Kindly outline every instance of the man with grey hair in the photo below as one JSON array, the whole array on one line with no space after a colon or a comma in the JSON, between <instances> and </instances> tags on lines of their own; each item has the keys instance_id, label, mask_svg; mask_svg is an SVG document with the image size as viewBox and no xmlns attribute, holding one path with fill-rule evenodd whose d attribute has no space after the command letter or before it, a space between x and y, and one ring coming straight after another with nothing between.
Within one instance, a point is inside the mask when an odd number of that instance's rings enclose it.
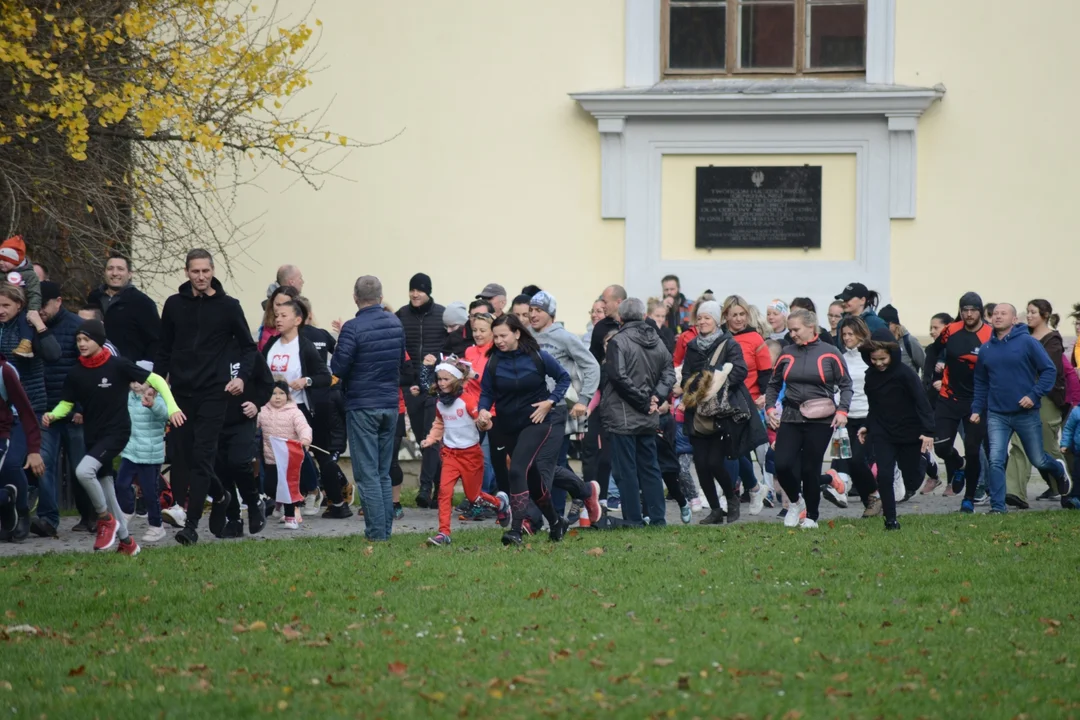
<instances>
[{"instance_id":1,"label":"man with grey hair","mask_svg":"<svg viewBox=\"0 0 1080 720\"><path fill-rule=\"evenodd\" d=\"M639 298L628 298L618 304L617 311L622 323L621 329L609 340L606 356L606 378L601 394L600 415L611 444L614 474L620 490L624 524L643 525L643 517L648 517L651 525L666 525L663 483L657 455L656 439L659 428L659 407L670 393L675 381L672 359L655 328L645 322L645 305Z\"/></svg>"},{"instance_id":2,"label":"man with grey hair","mask_svg":"<svg viewBox=\"0 0 1080 720\"><path fill-rule=\"evenodd\" d=\"M405 364L405 335L400 320L382 306L382 284L375 276L360 276L354 284L354 300L358 308L356 316L343 325L331 363L332 372L342 381L346 407L348 438L355 481L363 502L366 538L370 541L388 541L392 532L393 506L390 472L398 414L398 397L401 371Z\"/></svg>"}]
</instances>

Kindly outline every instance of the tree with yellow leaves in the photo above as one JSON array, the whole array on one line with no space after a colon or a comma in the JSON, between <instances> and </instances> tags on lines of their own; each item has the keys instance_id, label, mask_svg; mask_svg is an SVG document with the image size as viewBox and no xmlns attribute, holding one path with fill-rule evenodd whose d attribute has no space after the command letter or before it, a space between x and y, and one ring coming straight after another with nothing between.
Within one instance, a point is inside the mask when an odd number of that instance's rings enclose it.
<instances>
[{"instance_id":1,"label":"tree with yellow leaves","mask_svg":"<svg viewBox=\"0 0 1080 720\"><path fill-rule=\"evenodd\" d=\"M142 275L173 271L189 246L205 246L225 260L254 236L232 214L236 188L268 161L292 171L316 187L327 168L318 161L326 151L358 145L321 127L321 118L289 111L289 101L310 84L316 20L280 18L274 5L261 12L257 5L211 0L0 0L0 232L24 235L34 258L45 261L78 291L96 279L103 257L114 248L133 255Z\"/></svg>"}]
</instances>

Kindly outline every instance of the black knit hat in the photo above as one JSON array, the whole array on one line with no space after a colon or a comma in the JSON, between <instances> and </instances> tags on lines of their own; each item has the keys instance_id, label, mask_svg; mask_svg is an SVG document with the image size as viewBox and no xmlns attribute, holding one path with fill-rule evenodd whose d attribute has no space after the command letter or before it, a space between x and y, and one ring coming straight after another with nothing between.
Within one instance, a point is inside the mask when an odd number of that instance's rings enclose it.
<instances>
[{"instance_id":1,"label":"black knit hat","mask_svg":"<svg viewBox=\"0 0 1080 720\"><path fill-rule=\"evenodd\" d=\"M85 335L100 346L104 347L106 343L106 335L104 326L101 321L94 319L87 319L82 322L77 331L76 335Z\"/></svg>"},{"instance_id":2,"label":"black knit hat","mask_svg":"<svg viewBox=\"0 0 1080 720\"><path fill-rule=\"evenodd\" d=\"M899 325L900 323L898 312L890 303L877 311L877 315L887 323Z\"/></svg>"},{"instance_id":3,"label":"black knit hat","mask_svg":"<svg viewBox=\"0 0 1080 720\"><path fill-rule=\"evenodd\" d=\"M427 274L421 273L417 273L410 279L409 286L409 291L418 290L430 296L432 293L432 283L431 279Z\"/></svg>"}]
</instances>

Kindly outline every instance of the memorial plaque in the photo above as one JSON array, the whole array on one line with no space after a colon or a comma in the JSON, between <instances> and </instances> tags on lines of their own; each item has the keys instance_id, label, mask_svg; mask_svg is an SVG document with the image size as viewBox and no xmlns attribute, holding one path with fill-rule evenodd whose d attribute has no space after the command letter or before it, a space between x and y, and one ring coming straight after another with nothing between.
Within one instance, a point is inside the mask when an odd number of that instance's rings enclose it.
<instances>
[{"instance_id":1,"label":"memorial plaque","mask_svg":"<svg viewBox=\"0 0 1080 720\"><path fill-rule=\"evenodd\" d=\"M697 211L696 248L821 248L821 204L822 170L821 166L767 167L696 167L696 207Z\"/></svg>"}]
</instances>

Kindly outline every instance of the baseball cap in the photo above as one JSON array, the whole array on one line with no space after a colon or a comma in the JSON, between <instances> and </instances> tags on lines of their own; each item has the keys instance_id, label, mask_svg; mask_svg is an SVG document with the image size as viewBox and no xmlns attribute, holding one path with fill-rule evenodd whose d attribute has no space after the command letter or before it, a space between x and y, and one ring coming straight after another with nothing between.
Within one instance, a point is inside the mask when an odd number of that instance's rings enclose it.
<instances>
[{"instance_id":1,"label":"baseball cap","mask_svg":"<svg viewBox=\"0 0 1080 720\"><path fill-rule=\"evenodd\" d=\"M507 292L503 286L496 283L488 283L479 294L474 297L477 299L490 299L497 296L506 296Z\"/></svg>"},{"instance_id":2,"label":"baseball cap","mask_svg":"<svg viewBox=\"0 0 1080 720\"><path fill-rule=\"evenodd\" d=\"M864 284L855 282L846 285L842 292L834 297L838 300L847 301L855 297L865 298L869 296L869 290Z\"/></svg>"}]
</instances>

